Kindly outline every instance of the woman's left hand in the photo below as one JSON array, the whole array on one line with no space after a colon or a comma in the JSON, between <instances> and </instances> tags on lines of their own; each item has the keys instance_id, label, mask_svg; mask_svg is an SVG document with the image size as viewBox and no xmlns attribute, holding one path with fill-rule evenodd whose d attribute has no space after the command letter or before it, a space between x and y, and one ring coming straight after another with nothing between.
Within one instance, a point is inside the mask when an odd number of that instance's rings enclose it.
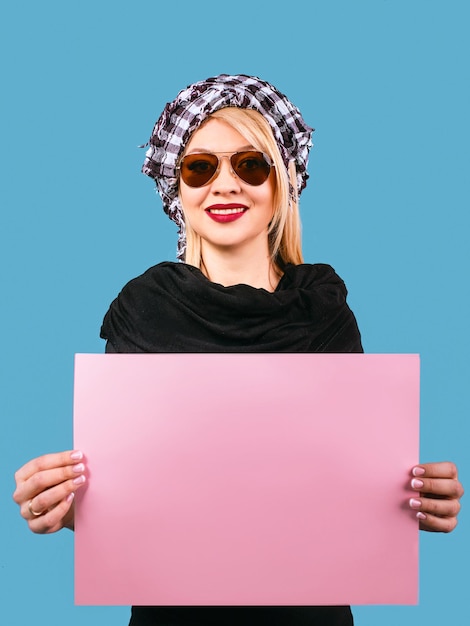
<instances>
[{"instance_id":1,"label":"woman's left hand","mask_svg":"<svg viewBox=\"0 0 470 626\"><path fill-rule=\"evenodd\" d=\"M457 526L457 516L460 510L460 498L464 495L464 490L458 479L458 472L456 466L450 462L421 464L414 467L412 473L411 488L418 493L409 502L411 508L417 511L416 516L420 522L419 526L421 530L437 532L451 532Z\"/></svg>"}]
</instances>

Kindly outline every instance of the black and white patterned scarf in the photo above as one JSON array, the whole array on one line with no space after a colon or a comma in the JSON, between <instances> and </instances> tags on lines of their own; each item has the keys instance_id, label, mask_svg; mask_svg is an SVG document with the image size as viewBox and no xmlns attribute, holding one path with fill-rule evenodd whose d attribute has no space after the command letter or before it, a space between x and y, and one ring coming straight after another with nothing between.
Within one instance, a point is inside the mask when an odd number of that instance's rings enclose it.
<instances>
[{"instance_id":1,"label":"black and white patterned scarf","mask_svg":"<svg viewBox=\"0 0 470 626\"><path fill-rule=\"evenodd\" d=\"M155 125L150 138L142 172L156 181L158 191L163 201L163 209L177 225L179 230L178 249L178 259L184 259L186 244L184 218L178 195L178 178L176 169L180 157L193 133L207 117L219 109L227 107L236 107L256 110L263 115L270 125L287 169L290 160L296 164L298 194L305 187L308 175L306 170L313 129L306 125L298 109L286 97L270 84L257 78L244 75L231 76L223 74L192 84L180 92L174 101L168 103Z\"/></svg>"}]
</instances>

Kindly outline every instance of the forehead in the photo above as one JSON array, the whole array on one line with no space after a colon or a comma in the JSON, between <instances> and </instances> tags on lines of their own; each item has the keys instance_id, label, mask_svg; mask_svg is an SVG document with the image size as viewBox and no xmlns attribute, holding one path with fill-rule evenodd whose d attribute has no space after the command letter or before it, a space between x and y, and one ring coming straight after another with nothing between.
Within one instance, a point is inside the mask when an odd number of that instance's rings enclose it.
<instances>
[{"instance_id":1,"label":"forehead","mask_svg":"<svg viewBox=\"0 0 470 626\"><path fill-rule=\"evenodd\" d=\"M240 133L224 121L216 119L210 119L194 132L186 148L185 153L201 150L215 152L225 152L236 151L240 149L253 147L251 143Z\"/></svg>"}]
</instances>

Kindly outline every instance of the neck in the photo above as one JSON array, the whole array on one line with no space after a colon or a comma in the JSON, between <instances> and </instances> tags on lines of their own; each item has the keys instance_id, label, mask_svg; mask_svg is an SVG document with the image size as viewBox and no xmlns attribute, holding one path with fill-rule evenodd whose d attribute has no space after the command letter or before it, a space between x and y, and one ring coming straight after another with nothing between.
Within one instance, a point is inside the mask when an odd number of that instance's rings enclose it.
<instances>
[{"instance_id":1,"label":"neck","mask_svg":"<svg viewBox=\"0 0 470 626\"><path fill-rule=\"evenodd\" d=\"M272 261L268 247L264 248L257 247L253 250L248 250L242 255L238 249L236 255L228 249L218 249L211 246L201 246L201 253L202 258L201 271L213 282L227 286L239 284L245 284L257 288L262 288L272 293L276 288L282 273Z\"/></svg>"}]
</instances>

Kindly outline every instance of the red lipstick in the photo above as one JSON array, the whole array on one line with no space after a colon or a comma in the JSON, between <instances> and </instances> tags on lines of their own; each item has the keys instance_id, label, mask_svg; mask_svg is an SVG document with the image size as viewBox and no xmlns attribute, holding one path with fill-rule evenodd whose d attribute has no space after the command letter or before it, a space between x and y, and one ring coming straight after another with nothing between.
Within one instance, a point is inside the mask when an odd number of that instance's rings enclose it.
<instances>
[{"instance_id":1,"label":"red lipstick","mask_svg":"<svg viewBox=\"0 0 470 626\"><path fill-rule=\"evenodd\" d=\"M248 209L248 206L237 203L229 203L227 204L215 204L208 207L205 210L209 217L215 221L221 223L226 223L235 221L242 217Z\"/></svg>"}]
</instances>

